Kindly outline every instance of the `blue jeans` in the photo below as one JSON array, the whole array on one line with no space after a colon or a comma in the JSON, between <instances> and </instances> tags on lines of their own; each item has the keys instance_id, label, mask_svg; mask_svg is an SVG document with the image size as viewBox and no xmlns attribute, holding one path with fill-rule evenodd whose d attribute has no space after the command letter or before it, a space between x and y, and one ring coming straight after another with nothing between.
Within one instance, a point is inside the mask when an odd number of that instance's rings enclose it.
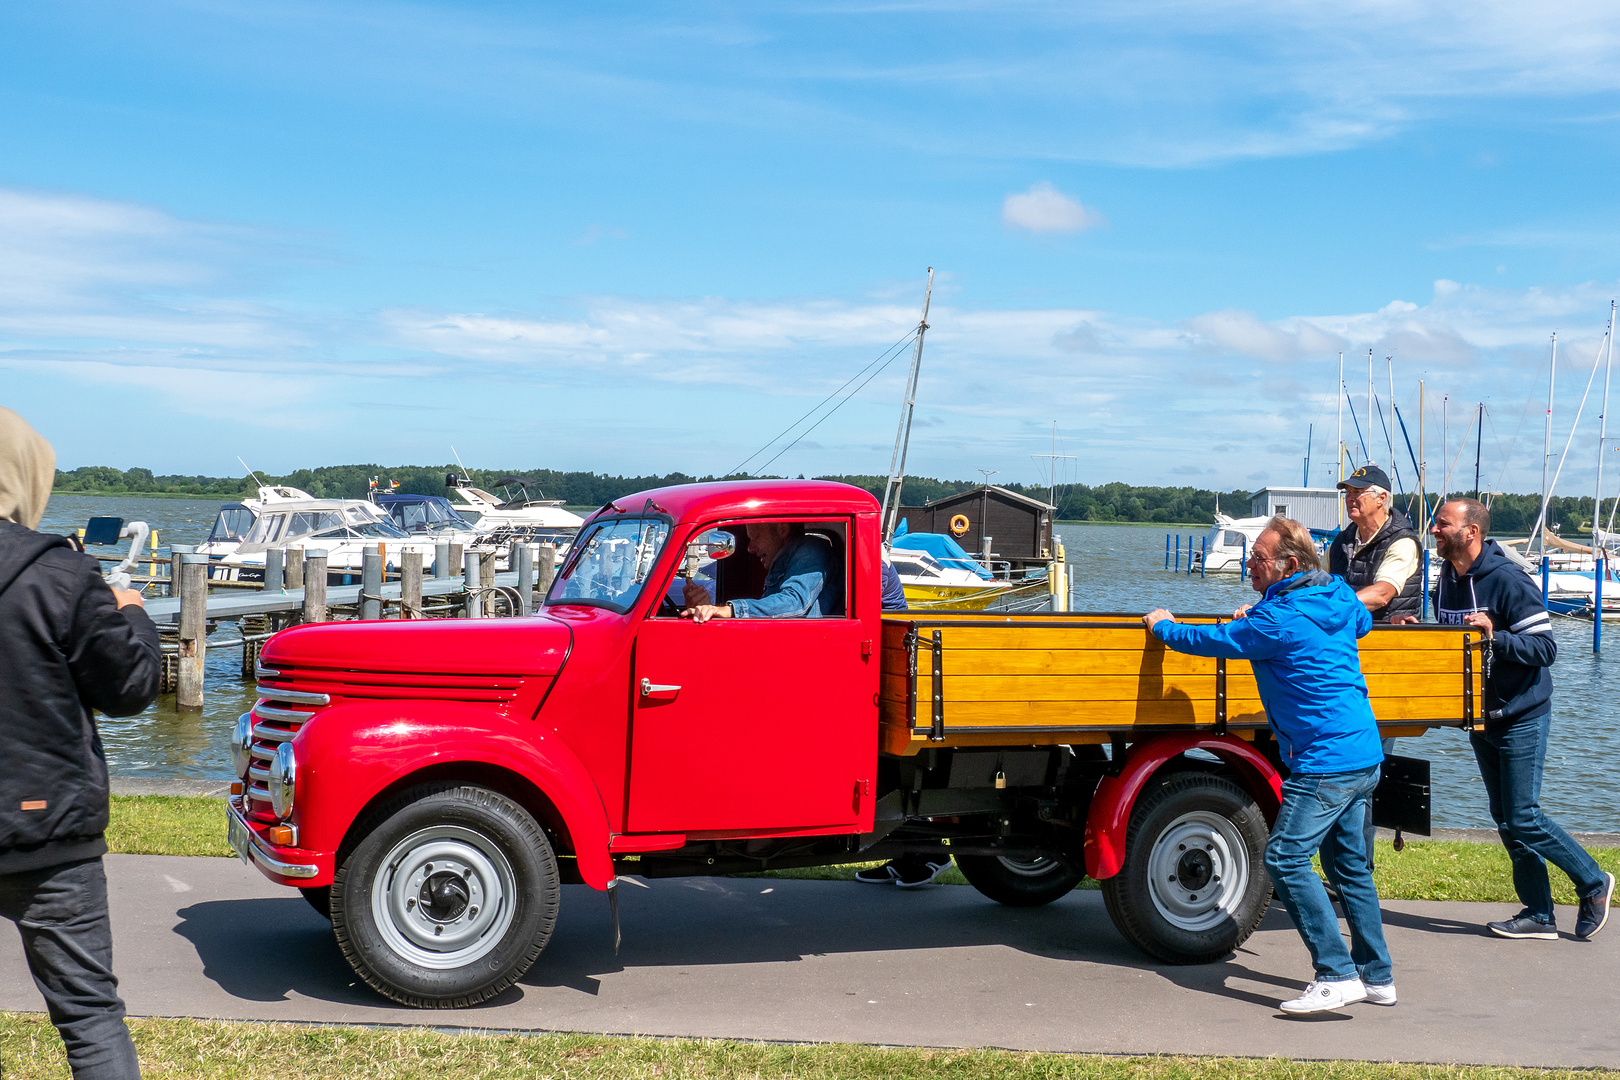
<instances>
[{"instance_id":1,"label":"blue jeans","mask_svg":"<svg viewBox=\"0 0 1620 1080\"><path fill-rule=\"evenodd\" d=\"M125 1011L111 967L112 946L105 873L100 857L36 870L0 875L0 916L18 925L29 969L66 1047L67 1057L75 1080L139 1080L139 1065L124 1018Z\"/></svg>"},{"instance_id":2,"label":"blue jeans","mask_svg":"<svg viewBox=\"0 0 1620 1080\"><path fill-rule=\"evenodd\" d=\"M1287 906L1311 956L1317 981L1343 981L1359 977L1368 984L1383 985L1393 982L1392 965L1382 931L1381 914L1364 837L1367 806L1379 781L1380 765L1363 770L1331 774L1291 774L1283 783L1282 803L1265 852L1265 863L1279 898ZM1347 950L1329 897L1310 860L1319 850L1325 873L1340 891L1350 929L1351 943Z\"/></svg>"},{"instance_id":3,"label":"blue jeans","mask_svg":"<svg viewBox=\"0 0 1620 1080\"><path fill-rule=\"evenodd\" d=\"M1603 892L1607 882L1598 864L1560 826L1541 811L1539 798L1550 726L1550 711L1472 732L1470 738L1489 801L1490 812L1510 858L1515 889L1531 918L1553 925L1556 915L1545 861L1551 861L1568 875L1582 898Z\"/></svg>"}]
</instances>

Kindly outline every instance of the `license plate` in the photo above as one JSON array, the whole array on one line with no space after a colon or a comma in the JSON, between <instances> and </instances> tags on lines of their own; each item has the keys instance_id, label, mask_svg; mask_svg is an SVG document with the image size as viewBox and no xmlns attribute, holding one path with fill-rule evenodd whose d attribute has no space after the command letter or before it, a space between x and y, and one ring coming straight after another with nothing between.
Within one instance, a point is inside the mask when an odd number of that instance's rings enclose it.
<instances>
[{"instance_id":1,"label":"license plate","mask_svg":"<svg viewBox=\"0 0 1620 1080\"><path fill-rule=\"evenodd\" d=\"M249 851L251 841L248 835L249 830L227 802L227 820L228 842L244 863L252 864Z\"/></svg>"}]
</instances>

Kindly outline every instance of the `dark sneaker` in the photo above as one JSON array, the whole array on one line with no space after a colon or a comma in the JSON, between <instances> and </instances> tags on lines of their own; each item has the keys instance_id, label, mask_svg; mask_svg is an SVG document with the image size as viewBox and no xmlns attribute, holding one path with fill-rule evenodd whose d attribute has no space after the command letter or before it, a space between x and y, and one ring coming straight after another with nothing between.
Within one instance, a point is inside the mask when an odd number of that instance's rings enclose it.
<instances>
[{"instance_id":1,"label":"dark sneaker","mask_svg":"<svg viewBox=\"0 0 1620 1080\"><path fill-rule=\"evenodd\" d=\"M1577 939L1586 940L1596 935L1605 925L1609 914L1610 903L1615 886L1615 876L1605 871L1605 886L1601 892L1591 897L1582 899L1579 905L1579 911L1575 927L1575 935Z\"/></svg>"},{"instance_id":2,"label":"dark sneaker","mask_svg":"<svg viewBox=\"0 0 1620 1080\"><path fill-rule=\"evenodd\" d=\"M899 860L896 869L897 876L896 883L900 888L917 888L931 883L942 873L951 866L951 857L918 857L920 858Z\"/></svg>"},{"instance_id":3,"label":"dark sneaker","mask_svg":"<svg viewBox=\"0 0 1620 1080\"><path fill-rule=\"evenodd\" d=\"M895 867L895 863L893 861L858 871L855 875L855 881L863 883L886 884L898 881L899 874Z\"/></svg>"},{"instance_id":4,"label":"dark sneaker","mask_svg":"<svg viewBox=\"0 0 1620 1080\"><path fill-rule=\"evenodd\" d=\"M1527 912L1522 912L1511 920L1487 923L1487 928L1496 936L1513 939L1531 939L1556 940L1558 936L1555 922L1542 922L1536 919Z\"/></svg>"}]
</instances>

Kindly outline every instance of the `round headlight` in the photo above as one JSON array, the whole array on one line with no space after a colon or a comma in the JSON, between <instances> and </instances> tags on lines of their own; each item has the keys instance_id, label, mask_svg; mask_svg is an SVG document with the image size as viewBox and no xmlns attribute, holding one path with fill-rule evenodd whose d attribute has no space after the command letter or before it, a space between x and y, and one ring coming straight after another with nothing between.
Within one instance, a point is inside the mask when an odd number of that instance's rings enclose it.
<instances>
[{"instance_id":1,"label":"round headlight","mask_svg":"<svg viewBox=\"0 0 1620 1080\"><path fill-rule=\"evenodd\" d=\"M245 780L249 769L253 737L252 730L252 713L244 713L239 716L233 732L230 749L231 759L234 773Z\"/></svg>"},{"instance_id":2,"label":"round headlight","mask_svg":"<svg viewBox=\"0 0 1620 1080\"><path fill-rule=\"evenodd\" d=\"M277 817L285 820L291 816L294 804L297 765L295 752L291 743L281 743L270 765L268 786L272 810Z\"/></svg>"}]
</instances>

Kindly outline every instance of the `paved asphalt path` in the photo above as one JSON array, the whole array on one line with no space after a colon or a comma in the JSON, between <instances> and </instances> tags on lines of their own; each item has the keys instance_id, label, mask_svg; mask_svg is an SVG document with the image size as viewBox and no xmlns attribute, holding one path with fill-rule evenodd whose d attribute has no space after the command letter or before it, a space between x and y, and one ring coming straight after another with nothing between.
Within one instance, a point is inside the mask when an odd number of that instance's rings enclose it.
<instances>
[{"instance_id":1,"label":"paved asphalt path","mask_svg":"<svg viewBox=\"0 0 1620 1080\"><path fill-rule=\"evenodd\" d=\"M1572 940L1573 908L1558 911L1566 936L1557 942L1501 941L1484 934L1483 921L1512 913L1502 905L1391 901L1384 910L1401 1002L1393 1009L1364 1004L1311 1019L1286 1019L1275 1003L1298 992L1310 972L1306 953L1286 915L1274 909L1243 949L1227 962L1195 967L1154 965L1126 944L1111 926L1097 892L1079 891L1045 909L1019 910L997 906L966 886L936 886L914 891L850 883L747 879L674 879L620 887L624 947L613 955L605 897L582 886L566 888L557 933L529 976L490 1005L452 1014L398 1009L357 982L338 952L327 923L297 896L232 859L108 855L117 970L132 1014L355 1023L427 1023L486 1028L946 1046L987 1046L1071 1052L1243 1055L1564 1066L1620 1066L1620 987L1612 975L1620 959L1620 924L1588 943ZM0 931L0 1009L41 1009L14 936Z\"/></svg>"}]
</instances>

